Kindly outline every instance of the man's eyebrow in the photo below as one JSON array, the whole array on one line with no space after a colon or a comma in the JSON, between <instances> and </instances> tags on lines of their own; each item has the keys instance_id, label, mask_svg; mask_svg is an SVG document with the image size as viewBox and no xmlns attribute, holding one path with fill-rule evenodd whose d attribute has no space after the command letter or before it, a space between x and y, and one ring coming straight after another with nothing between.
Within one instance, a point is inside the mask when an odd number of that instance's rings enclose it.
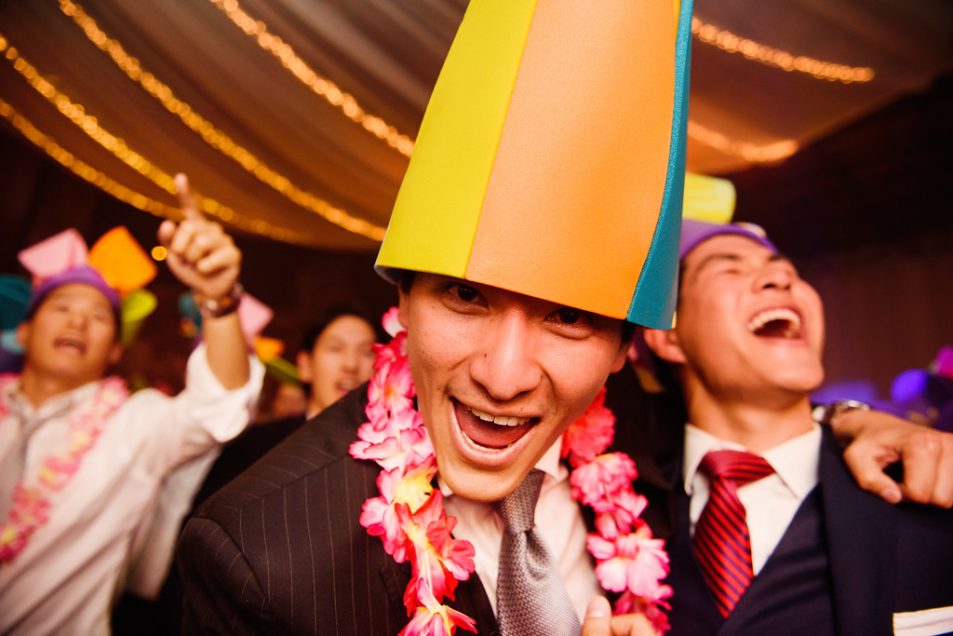
<instances>
[{"instance_id":1,"label":"man's eyebrow","mask_svg":"<svg viewBox=\"0 0 953 636\"><path fill-rule=\"evenodd\" d=\"M719 262L731 262L736 263L744 261L744 257L738 254L730 252L717 252L707 256L693 269L699 272L712 265ZM778 252L769 256L768 262L786 262L793 265L791 259L782 253ZM686 274L686 269L683 261L682 266L682 275Z\"/></svg>"},{"instance_id":2,"label":"man's eyebrow","mask_svg":"<svg viewBox=\"0 0 953 636\"><path fill-rule=\"evenodd\" d=\"M700 272L713 263L721 261L734 262L738 262L742 261L742 257L740 255L728 252L716 252L707 256L693 269ZM683 266L682 271L683 275L688 270Z\"/></svg>"},{"instance_id":3,"label":"man's eyebrow","mask_svg":"<svg viewBox=\"0 0 953 636\"><path fill-rule=\"evenodd\" d=\"M770 256L769 261L770 262L786 261L788 263L793 265L793 261L787 256L779 252L776 252Z\"/></svg>"}]
</instances>

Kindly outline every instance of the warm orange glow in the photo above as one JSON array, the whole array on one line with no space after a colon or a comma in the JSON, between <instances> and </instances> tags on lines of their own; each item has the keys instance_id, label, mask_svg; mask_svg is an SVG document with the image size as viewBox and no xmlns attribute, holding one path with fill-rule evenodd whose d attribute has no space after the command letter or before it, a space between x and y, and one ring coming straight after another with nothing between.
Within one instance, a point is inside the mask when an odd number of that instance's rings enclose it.
<instances>
[{"instance_id":1,"label":"warm orange glow","mask_svg":"<svg viewBox=\"0 0 953 636\"><path fill-rule=\"evenodd\" d=\"M0 50L32 87L45 97L92 139L108 150L116 157L160 187L167 181L171 184L171 177L158 169L126 146L124 141L100 127L96 119L86 114L85 109L62 94L12 47L8 47L8 40L0 33ZM177 207L169 206L124 186L76 157L38 129L4 100L0 99L0 115L6 119L30 141L39 147L52 158L75 174L118 199L144 211L167 218L179 218L182 214ZM231 209L210 198L196 196L200 208L207 213L231 224L240 229L287 242L307 243L307 237L301 233L272 226L265 221L247 219L238 215Z\"/></svg>"},{"instance_id":2,"label":"warm orange glow","mask_svg":"<svg viewBox=\"0 0 953 636\"><path fill-rule=\"evenodd\" d=\"M367 113L353 96L343 91L331 80L318 74L297 55L292 47L281 38L269 32L267 26L263 21L254 19L242 10L237 0L209 0L214 4L239 28L254 40L263 49L273 54L290 73L316 94L343 113L346 117L359 124L367 131L386 142L390 146L405 156L409 157L414 147L414 141L400 132L381 118Z\"/></svg>"},{"instance_id":3,"label":"warm orange glow","mask_svg":"<svg viewBox=\"0 0 953 636\"><path fill-rule=\"evenodd\" d=\"M688 137L709 146L725 154L741 158L752 163L770 163L779 161L793 155L799 148L798 141L791 139L781 140L767 144L757 144L749 142L734 140L723 134L690 120L687 127Z\"/></svg>"},{"instance_id":4,"label":"warm orange glow","mask_svg":"<svg viewBox=\"0 0 953 636\"><path fill-rule=\"evenodd\" d=\"M60 9L75 21L92 43L108 54L117 66L132 80L138 83L164 107L213 148L232 159L248 172L296 204L317 214L324 219L348 231L378 241L383 240L384 228L357 217L321 198L294 185L290 179L270 167L263 161L193 110L191 106L177 98L171 88L143 68L139 60L128 54L118 41L107 36L81 6L71 0L60 0ZM252 230L259 234L267 231L267 222L255 221L256 229ZM231 214L224 208L218 207L223 214Z\"/></svg>"},{"instance_id":5,"label":"warm orange glow","mask_svg":"<svg viewBox=\"0 0 953 636\"><path fill-rule=\"evenodd\" d=\"M796 55L736 35L693 16L692 21L692 32L699 41L719 48L729 53L742 55L747 59L778 68L788 72L800 72L822 80L842 82L846 84L855 83L865 83L871 81L876 74L871 67L857 67L819 60L806 56Z\"/></svg>"},{"instance_id":6,"label":"warm orange glow","mask_svg":"<svg viewBox=\"0 0 953 636\"><path fill-rule=\"evenodd\" d=\"M159 245L153 247L150 253L153 259L158 262L162 262L166 259L168 254L167 249L163 246Z\"/></svg>"}]
</instances>

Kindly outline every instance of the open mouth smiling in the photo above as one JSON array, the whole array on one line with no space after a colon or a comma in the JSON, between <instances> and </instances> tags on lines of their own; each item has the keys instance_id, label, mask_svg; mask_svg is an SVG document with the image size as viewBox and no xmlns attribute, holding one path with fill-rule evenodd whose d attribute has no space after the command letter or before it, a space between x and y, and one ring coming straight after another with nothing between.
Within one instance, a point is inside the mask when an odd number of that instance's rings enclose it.
<instances>
[{"instance_id":1,"label":"open mouth smiling","mask_svg":"<svg viewBox=\"0 0 953 636\"><path fill-rule=\"evenodd\" d=\"M453 403L454 411L459 428L468 441L481 448L491 450L498 450L507 448L519 441L541 420L537 417L523 417L501 414L496 415L467 406L454 399Z\"/></svg>"},{"instance_id":2,"label":"open mouth smiling","mask_svg":"<svg viewBox=\"0 0 953 636\"><path fill-rule=\"evenodd\" d=\"M763 310L755 314L749 321L747 325L748 330L756 336L761 337L797 340L803 337L802 319L799 313L793 309L785 307L777 307Z\"/></svg>"},{"instance_id":3,"label":"open mouth smiling","mask_svg":"<svg viewBox=\"0 0 953 636\"><path fill-rule=\"evenodd\" d=\"M343 395L349 392L361 384L357 379L342 379L335 382L335 387L339 393Z\"/></svg>"},{"instance_id":4,"label":"open mouth smiling","mask_svg":"<svg viewBox=\"0 0 953 636\"><path fill-rule=\"evenodd\" d=\"M56 349L70 349L75 350L82 354L86 352L87 347L85 342L82 340L77 338L66 336L55 338L53 344Z\"/></svg>"}]
</instances>

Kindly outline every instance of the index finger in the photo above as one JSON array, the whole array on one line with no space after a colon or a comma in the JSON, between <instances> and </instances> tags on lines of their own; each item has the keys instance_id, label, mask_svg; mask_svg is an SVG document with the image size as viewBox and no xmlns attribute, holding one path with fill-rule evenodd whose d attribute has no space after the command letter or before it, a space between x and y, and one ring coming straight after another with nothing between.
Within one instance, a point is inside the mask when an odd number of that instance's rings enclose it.
<instances>
[{"instance_id":1,"label":"index finger","mask_svg":"<svg viewBox=\"0 0 953 636\"><path fill-rule=\"evenodd\" d=\"M194 196L190 188L187 176L183 173L176 173L174 180L176 188L176 195L185 220L197 220L202 218L202 214L198 209Z\"/></svg>"}]
</instances>

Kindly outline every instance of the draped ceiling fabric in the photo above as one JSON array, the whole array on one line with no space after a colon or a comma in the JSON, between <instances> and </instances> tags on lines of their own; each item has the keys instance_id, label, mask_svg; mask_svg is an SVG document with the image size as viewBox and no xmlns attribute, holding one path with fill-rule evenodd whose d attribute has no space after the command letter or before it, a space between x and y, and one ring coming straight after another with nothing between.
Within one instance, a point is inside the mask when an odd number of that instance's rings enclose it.
<instances>
[{"instance_id":1,"label":"draped ceiling fabric","mask_svg":"<svg viewBox=\"0 0 953 636\"><path fill-rule=\"evenodd\" d=\"M466 0L80 0L20 0L0 3L0 34L5 55L0 61L0 111L11 134L24 134L106 190L156 214L175 214L168 176L183 170L217 216L241 230L304 245L337 250L372 251L386 223L407 163L406 156L344 115L358 106L412 140L443 59L466 6ZM688 168L710 174L732 173L766 160L780 162L799 148L918 90L953 68L953 10L947 0L696 0ZM337 107L313 91L261 45L277 50L301 77L332 82L355 99ZM847 73L861 81L819 79L799 70L782 70L779 65ZM145 89L147 71L154 91L183 116L179 118ZM245 16L247 35L228 15ZM136 82L114 60L141 74Z\"/></svg>"}]
</instances>

